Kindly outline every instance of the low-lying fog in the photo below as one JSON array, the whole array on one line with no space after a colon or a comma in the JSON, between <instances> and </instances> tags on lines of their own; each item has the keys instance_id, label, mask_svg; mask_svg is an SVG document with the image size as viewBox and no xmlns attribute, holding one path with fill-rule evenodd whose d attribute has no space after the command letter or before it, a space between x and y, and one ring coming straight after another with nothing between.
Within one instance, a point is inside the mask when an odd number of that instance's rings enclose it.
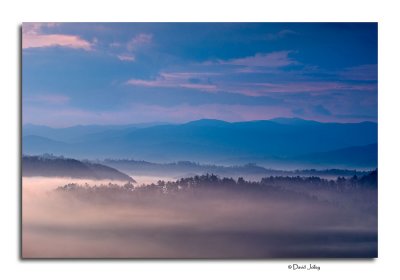
<instances>
[{"instance_id":1,"label":"low-lying fog","mask_svg":"<svg viewBox=\"0 0 400 280\"><path fill-rule=\"evenodd\" d=\"M97 181L62 178L24 177L22 191L22 253L24 258L246 258L297 257L377 257L377 216L376 189L368 189L347 191L323 188L310 190L305 187L288 187L281 190L262 193L255 191L241 191L213 188L171 193L159 193L153 194L115 190L108 193L93 191L82 194L72 191L54 191L57 187L72 183L91 186L110 183ZM140 184L154 182L164 178L135 178ZM122 185L126 182L114 182Z\"/></svg>"}]
</instances>

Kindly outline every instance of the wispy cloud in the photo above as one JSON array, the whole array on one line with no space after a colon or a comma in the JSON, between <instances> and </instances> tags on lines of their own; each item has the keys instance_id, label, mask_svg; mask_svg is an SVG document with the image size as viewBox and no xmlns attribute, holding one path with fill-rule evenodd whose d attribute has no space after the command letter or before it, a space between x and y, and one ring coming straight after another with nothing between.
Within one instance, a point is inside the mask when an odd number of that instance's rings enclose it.
<instances>
[{"instance_id":1,"label":"wispy cloud","mask_svg":"<svg viewBox=\"0 0 400 280\"><path fill-rule=\"evenodd\" d=\"M277 51L279 52L265 53L258 53L253 56L243 57L245 58L239 58L227 60L220 60L216 63L220 64L240 66L251 67L256 67L277 68L297 64L298 62L288 56L292 51Z\"/></svg>"},{"instance_id":2,"label":"wispy cloud","mask_svg":"<svg viewBox=\"0 0 400 280\"><path fill-rule=\"evenodd\" d=\"M132 62L136 60L136 55L139 51L143 49L143 47L151 44L153 39L153 35L146 33L141 33L136 35L127 42L115 41L108 44L110 49L110 53L121 61ZM121 54L115 54L116 50L123 53Z\"/></svg>"},{"instance_id":3,"label":"wispy cloud","mask_svg":"<svg viewBox=\"0 0 400 280\"><path fill-rule=\"evenodd\" d=\"M310 81L282 83L276 82L247 82L231 80L225 80L223 73L213 72L163 72L156 78L151 80L135 79L131 79L126 82L127 85L144 87L163 88L183 88L211 92L226 92L248 96L257 97L272 95L308 93L314 95L335 92L344 92L348 91L363 92L372 92L377 90L376 84L360 84L348 82L322 81Z\"/></svg>"},{"instance_id":4,"label":"wispy cloud","mask_svg":"<svg viewBox=\"0 0 400 280\"><path fill-rule=\"evenodd\" d=\"M137 48L141 46L146 45L152 42L153 36L152 34L141 33L132 38L127 44L126 47L128 51L133 51L137 49Z\"/></svg>"},{"instance_id":5,"label":"wispy cloud","mask_svg":"<svg viewBox=\"0 0 400 280\"><path fill-rule=\"evenodd\" d=\"M180 88L195 89L203 91L216 91L218 87L214 84L210 83L208 76L217 74L215 73L205 73L183 72L174 72L170 73L161 73L156 79L152 80L131 79L126 82L127 85L139 86L148 87L171 88Z\"/></svg>"},{"instance_id":6,"label":"wispy cloud","mask_svg":"<svg viewBox=\"0 0 400 280\"><path fill-rule=\"evenodd\" d=\"M87 51L92 50L94 43L85 40L78 36L73 35L57 34L47 34L43 33L43 27L52 27L58 25L53 23L24 23L22 30L22 45L23 49L36 48L61 47L76 49L82 49Z\"/></svg>"},{"instance_id":7,"label":"wispy cloud","mask_svg":"<svg viewBox=\"0 0 400 280\"><path fill-rule=\"evenodd\" d=\"M117 58L122 61L128 61L132 62L135 61L135 56L130 54L120 54L122 55L117 55Z\"/></svg>"}]
</instances>

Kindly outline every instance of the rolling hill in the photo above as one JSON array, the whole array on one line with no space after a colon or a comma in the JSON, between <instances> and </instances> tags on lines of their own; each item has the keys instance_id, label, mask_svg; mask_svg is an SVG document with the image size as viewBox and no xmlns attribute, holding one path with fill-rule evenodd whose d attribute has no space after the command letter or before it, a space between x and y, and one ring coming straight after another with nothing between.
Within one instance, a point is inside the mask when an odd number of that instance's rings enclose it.
<instances>
[{"instance_id":1,"label":"rolling hill","mask_svg":"<svg viewBox=\"0 0 400 280\"><path fill-rule=\"evenodd\" d=\"M83 162L78 160L59 157L37 156L22 156L22 175L26 177L38 176L51 177L65 177L78 178L102 180L105 179L122 181L135 182L135 180L129 176L113 168L100 164L88 162L87 161Z\"/></svg>"}]
</instances>

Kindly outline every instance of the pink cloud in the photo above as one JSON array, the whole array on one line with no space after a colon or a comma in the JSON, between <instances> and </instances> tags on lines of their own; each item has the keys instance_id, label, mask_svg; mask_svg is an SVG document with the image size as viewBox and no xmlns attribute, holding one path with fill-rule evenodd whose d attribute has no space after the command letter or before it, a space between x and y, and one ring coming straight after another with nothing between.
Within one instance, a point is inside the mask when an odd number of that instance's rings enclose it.
<instances>
[{"instance_id":1,"label":"pink cloud","mask_svg":"<svg viewBox=\"0 0 400 280\"><path fill-rule=\"evenodd\" d=\"M73 35L55 34L46 34L42 33L43 27L53 27L58 24L46 23L24 23L23 28L22 45L23 49L34 48L58 47L63 47L77 49L91 50L93 44L83 39L78 36Z\"/></svg>"},{"instance_id":2,"label":"pink cloud","mask_svg":"<svg viewBox=\"0 0 400 280\"><path fill-rule=\"evenodd\" d=\"M91 50L91 44L87 41L81 39L77 36L66 35L56 34L52 34L48 35L23 35L23 49L32 48L36 48L53 47L57 46L78 49Z\"/></svg>"},{"instance_id":3,"label":"pink cloud","mask_svg":"<svg viewBox=\"0 0 400 280\"><path fill-rule=\"evenodd\" d=\"M238 66L253 67L258 67L277 68L295 64L297 64L297 62L289 57L290 51L278 51L280 52L264 53L259 53L253 56L228 60L218 60L218 64L234 65Z\"/></svg>"},{"instance_id":4,"label":"pink cloud","mask_svg":"<svg viewBox=\"0 0 400 280\"><path fill-rule=\"evenodd\" d=\"M201 84L188 83L184 84L180 84L180 87L184 88L195 89L206 91L213 91L217 90L217 89L216 85L210 84Z\"/></svg>"},{"instance_id":5,"label":"pink cloud","mask_svg":"<svg viewBox=\"0 0 400 280\"><path fill-rule=\"evenodd\" d=\"M199 90L212 92L217 90L217 86L208 82L207 76L215 74L213 73L201 73L179 72L173 73L162 73L154 80L149 80L131 79L126 82L127 85L139 86L148 87L173 88L180 88L195 89ZM200 81L196 83L191 82L192 79L196 79Z\"/></svg>"},{"instance_id":6,"label":"pink cloud","mask_svg":"<svg viewBox=\"0 0 400 280\"><path fill-rule=\"evenodd\" d=\"M131 79L127 81L126 84L131 85L137 86L152 87L171 87L172 85L163 81L163 80L156 79L158 80L147 80L135 79Z\"/></svg>"},{"instance_id":7,"label":"pink cloud","mask_svg":"<svg viewBox=\"0 0 400 280\"><path fill-rule=\"evenodd\" d=\"M289 94L301 93L320 94L333 91L373 91L377 89L376 84L354 84L354 83L314 81L306 82L276 83L256 82L252 83L248 83L232 81L220 81L216 84L208 82L211 76L220 76L220 73L192 72L163 72L156 79L152 80L131 79L126 82L127 85L147 87L170 88L184 88L202 90L200 91L215 92L219 91L235 93L250 96L264 96L268 94L280 94L284 93ZM195 83L191 80L197 80Z\"/></svg>"},{"instance_id":8,"label":"pink cloud","mask_svg":"<svg viewBox=\"0 0 400 280\"><path fill-rule=\"evenodd\" d=\"M164 72L160 75L169 79L184 79L201 78L221 75L220 73L214 72Z\"/></svg>"}]
</instances>

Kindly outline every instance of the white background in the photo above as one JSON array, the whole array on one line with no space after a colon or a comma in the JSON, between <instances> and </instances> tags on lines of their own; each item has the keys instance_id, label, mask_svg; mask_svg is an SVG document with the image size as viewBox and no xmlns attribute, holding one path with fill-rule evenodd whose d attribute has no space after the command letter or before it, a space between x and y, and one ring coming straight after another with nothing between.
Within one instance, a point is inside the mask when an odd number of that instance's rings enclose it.
<instances>
[{"instance_id":1,"label":"white background","mask_svg":"<svg viewBox=\"0 0 400 280\"><path fill-rule=\"evenodd\" d=\"M213 0L191 1L164 0L124 1L43 0L27 1L2 1L0 12L0 115L0 159L2 180L0 195L0 278L8 279L152 279L269 279L290 277L298 279L337 279L341 277L345 279L376 279L380 278L400 279L399 241L400 170L399 139L400 124L399 107L400 59L399 8L395 6L396 1L359 1L341 0L329 1L317 0L293 1L281 0L276 2L247 0L238 2ZM19 221L20 217L19 206L19 145L20 105L19 48L20 24L25 21L129 21L266 21L370 21L379 22L379 222L379 258L374 260L268 260L246 261L64 261L23 261L19 259ZM312 263L321 266L321 271L292 271L286 267L292 263L307 264Z\"/></svg>"}]
</instances>

